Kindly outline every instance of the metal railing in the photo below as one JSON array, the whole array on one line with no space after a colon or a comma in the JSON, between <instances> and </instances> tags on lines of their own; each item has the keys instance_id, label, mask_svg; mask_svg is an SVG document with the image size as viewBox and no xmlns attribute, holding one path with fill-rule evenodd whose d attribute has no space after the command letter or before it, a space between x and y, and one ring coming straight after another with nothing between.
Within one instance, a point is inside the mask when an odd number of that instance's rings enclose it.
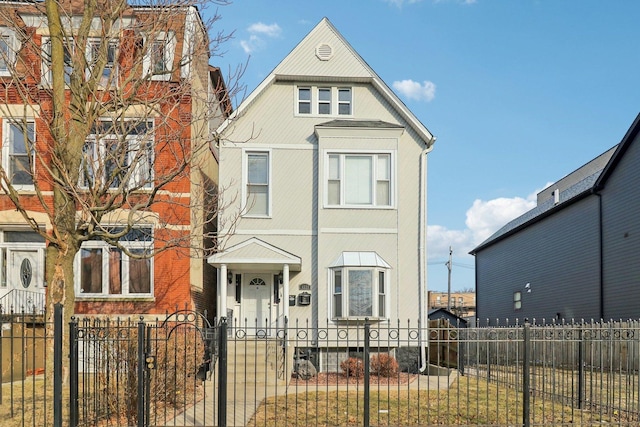
<instances>
[{"instance_id":1,"label":"metal railing","mask_svg":"<svg viewBox=\"0 0 640 427\"><path fill-rule=\"evenodd\" d=\"M19 314L24 313L42 315L45 311L45 303L46 297L44 292L39 292L16 289L12 289L0 297L0 315Z\"/></svg>"},{"instance_id":2,"label":"metal railing","mask_svg":"<svg viewBox=\"0 0 640 427\"><path fill-rule=\"evenodd\" d=\"M383 322L366 321L325 325L297 322L266 329L263 322L223 318L212 326L196 313L180 311L158 321L75 319L65 331L52 334L58 342L52 355L47 352L45 330L53 325L29 322L29 316L11 318L2 327L0 363L3 384L0 393L0 417L5 425L71 425L146 426L239 425L262 426L309 425L360 425L369 426L422 425L549 426L640 425L640 322L574 323L539 325L524 323L511 326L466 328L439 319L423 326L409 321ZM60 370L50 377L41 374L50 362L55 367L70 366L69 384L59 382ZM419 336L426 337L427 370L421 373ZM68 340L71 359L66 359L60 345ZM46 395L50 387L55 393Z\"/></svg>"}]
</instances>

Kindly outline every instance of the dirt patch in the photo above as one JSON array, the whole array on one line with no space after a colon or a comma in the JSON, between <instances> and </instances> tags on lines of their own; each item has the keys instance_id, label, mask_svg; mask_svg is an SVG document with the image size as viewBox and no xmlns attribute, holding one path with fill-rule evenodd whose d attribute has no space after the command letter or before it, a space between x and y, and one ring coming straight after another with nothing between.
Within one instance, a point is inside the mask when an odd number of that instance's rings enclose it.
<instances>
[{"instance_id":1,"label":"dirt patch","mask_svg":"<svg viewBox=\"0 0 640 427\"><path fill-rule=\"evenodd\" d=\"M292 378L290 385L297 385L301 386L308 385L327 385L331 386L344 385L360 385L364 386L364 378L348 377L340 373L325 373L323 372L308 380L304 380L299 378ZM390 377L385 377L374 375L370 375L370 385L395 385L408 384L414 381L419 376L416 374L400 373Z\"/></svg>"}]
</instances>

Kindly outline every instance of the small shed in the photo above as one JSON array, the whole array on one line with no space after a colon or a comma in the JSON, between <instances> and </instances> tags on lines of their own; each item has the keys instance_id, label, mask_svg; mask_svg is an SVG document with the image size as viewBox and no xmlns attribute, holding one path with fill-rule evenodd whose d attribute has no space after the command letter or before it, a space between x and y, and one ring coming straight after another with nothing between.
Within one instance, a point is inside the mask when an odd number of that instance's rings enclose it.
<instances>
[{"instance_id":1,"label":"small shed","mask_svg":"<svg viewBox=\"0 0 640 427\"><path fill-rule=\"evenodd\" d=\"M467 328L467 320L460 317L443 308L439 308L428 311L429 329L429 364L451 368L458 368L462 372L461 356L463 351L462 343L459 342L459 333L458 329Z\"/></svg>"},{"instance_id":2,"label":"small shed","mask_svg":"<svg viewBox=\"0 0 640 427\"><path fill-rule=\"evenodd\" d=\"M433 309L428 312L428 321L443 319L449 322L453 326L457 328L467 328L468 321L460 317L444 308L436 308L438 309Z\"/></svg>"}]
</instances>

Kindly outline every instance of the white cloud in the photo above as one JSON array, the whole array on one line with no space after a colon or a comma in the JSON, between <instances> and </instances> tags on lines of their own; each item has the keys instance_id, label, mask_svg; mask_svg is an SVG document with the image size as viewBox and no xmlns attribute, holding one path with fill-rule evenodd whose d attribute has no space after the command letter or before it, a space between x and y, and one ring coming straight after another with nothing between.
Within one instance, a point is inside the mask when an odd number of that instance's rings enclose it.
<instances>
[{"instance_id":1,"label":"white cloud","mask_svg":"<svg viewBox=\"0 0 640 427\"><path fill-rule=\"evenodd\" d=\"M428 246L428 250L429 258L434 258L443 259L448 257L449 249L450 246L456 249L456 253L468 253L472 248L472 235L470 230L450 230L445 227L437 225L427 226Z\"/></svg>"},{"instance_id":2,"label":"white cloud","mask_svg":"<svg viewBox=\"0 0 640 427\"><path fill-rule=\"evenodd\" d=\"M282 31L278 24L275 23L270 25L265 24L260 22L250 25L247 29L247 31L252 34L261 34L272 38L280 36Z\"/></svg>"},{"instance_id":3,"label":"white cloud","mask_svg":"<svg viewBox=\"0 0 640 427\"><path fill-rule=\"evenodd\" d=\"M430 259L445 259L449 254L449 246L452 246L457 254L466 254L489 237L507 223L535 207L537 191L524 198L520 197L506 198L498 198L486 201L476 199L466 213L465 230L451 230L439 225L430 225L427 230L428 240L428 253Z\"/></svg>"},{"instance_id":4,"label":"white cloud","mask_svg":"<svg viewBox=\"0 0 640 427\"><path fill-rule=\"evenodd\" d=\"M261 49L266 45L265 37L268 38L276 38L280 36L282 32L281 27L276 23L269 25L259 22L251 25L246 29L250 34L248 39L244 39L239 42L244 51L248 54Z\"/></svg>"},{"instance_id":5,"label":"white cloud","mask_svg":"<svg viewBox=\"0 0 640 427\"><path fill-rule=\"evenodd\" d=\"M472 206L466 213L466 224L473 236L473 243L478 244L488 238L500 228L513 219L534 208L536 204L534 194L534 198L529 197L526 199L520 197L508 198L499 198L487 201L475 200Z\"/></svg>"},{"instance_id":6,"label":"white cloud","mask_svg":"<svg viewBox=\"0 0 640 427\"><path fill-rule=\"evenodd\" d=\"M396 81L392 83L393 88L401 94L407 97L407 98L419 101L423 100L429 102L433 100L435 96L436 85L432 82L426 80L421 83L408 79L409 80Z\"/></svg>"}]
</instances>

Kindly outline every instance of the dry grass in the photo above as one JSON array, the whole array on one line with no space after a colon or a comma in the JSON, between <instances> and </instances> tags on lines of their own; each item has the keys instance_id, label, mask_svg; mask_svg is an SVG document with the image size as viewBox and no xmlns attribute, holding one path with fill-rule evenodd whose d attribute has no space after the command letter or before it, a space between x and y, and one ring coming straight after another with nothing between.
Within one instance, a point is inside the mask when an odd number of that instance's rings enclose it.
<instances>
[{"instance_id":1,"label":"dry grass","mask_svg":"<svg viewBox=\"0 0 640 427\"><path fill-rule=\"evenodd\" d=\"M413 425L468 425L501 426L522 425L522 393L504 385L489 384L482 378L460 377L449 390L386 390L372 387L370 417L371 425L380 426ZM248 425L266 426L305 425L333 426L338 425L363 425L363 390L350 391L316 391L269 398L262 402L255 415ZM4 427L16 427L26 425L46 425L52 425L52 393L45 394L44 377L29 377L26 381L2 385L2 403L0 407L0 424ZM603 413L600 407L592 410L578 410L532 394L531 398L531 426L567 426L572 425L589 426L613 424L621 426L631 426L640 425L635 413L633 419L627 418L623 412ZM64 420L68 419L68 388L63 389ZM111 420L112 424L127 425L124 420ZM11 390L14 396L14 414L11 413ZM163 409L156 407L161 414ZM169 412L173 414L173 407Z\"/></svg>"},{"instance_id":2,"label":"dry grass","mask_svg":"<svg viewBox=\"0 0 640 427\"><path fill-rule=\"evenodd\" d=\"M460 377L449 390L371 391L370 422L375 426L470 425L501 426L522 425L522 394L502 385L499 390L495 384L489 384L483 379ZM334 426L363 425L363 391L316 391L307 393L269 398L263 402L248 425L266 426L303 425ZM531 426L599 425L613 423L620 425L638 425L638 420L629 420L619 414L605 414L579 410L539 398L531 398Z\"/></svg>"},{"instance_id":3,"label":"dry grass","mask_svg":"<svg viewBox=\"0 0 640 427\"><path fill-rule=\"evenodd\" d=\"M53 416L53 394L52 390L46 391L45 386L44 376L40 375L35 377L31 376L23 381L2 384L2 397L0 407L0 418L2 427L17 427L27 425L47 425L52 424ZM63 399L64 412L68 414L68 399ZM68 396L68 386L63 392L63 396Z\"/></svg>"},{"instance_id":4,"label":"dry grass","mask_svg":"<svg viewBox=\"0 0 640 427\"><path fill-rule=\"evenodd\" d=\"M53 424L53 392L49 383L45 388L45 380L43 375L33 377L29 377L24 381L2 384L2 402L0 406L0 426L5 427L42 426ZM204 397L204 390L203 386L196 386L192 391L193 395L181 402L174 402L170 403L154 400L151 409L151 419L157 422L175 417ZM97 425L125 426L130 424L125 413L112 413L110 417L101 417L101 421L96 421ZM65 385L62 390L63 420L63 425L66 425L69 418L69 386ZM96 402L89 393L83 397L90 402ZM84 408L85 415L88 408ZM83 408L79 408L82 413Z\"/></svg>"}]
</instances>

